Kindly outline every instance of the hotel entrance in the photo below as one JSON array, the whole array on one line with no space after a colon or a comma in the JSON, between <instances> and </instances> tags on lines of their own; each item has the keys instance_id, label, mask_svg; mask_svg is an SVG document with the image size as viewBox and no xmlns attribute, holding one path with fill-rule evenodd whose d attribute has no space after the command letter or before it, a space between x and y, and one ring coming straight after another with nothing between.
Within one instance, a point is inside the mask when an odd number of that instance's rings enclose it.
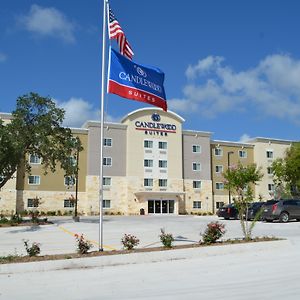
<instances>
[{"instance_id":1,"label":"hotel entrance","mask_svg":"<svg viewBox=\"0 0 300 300\"><path fill-rule=\"evenodd\" d=\"M148 214L173 214L174 212L174 200L148 200Z\"/></svg>"}]
</instances>

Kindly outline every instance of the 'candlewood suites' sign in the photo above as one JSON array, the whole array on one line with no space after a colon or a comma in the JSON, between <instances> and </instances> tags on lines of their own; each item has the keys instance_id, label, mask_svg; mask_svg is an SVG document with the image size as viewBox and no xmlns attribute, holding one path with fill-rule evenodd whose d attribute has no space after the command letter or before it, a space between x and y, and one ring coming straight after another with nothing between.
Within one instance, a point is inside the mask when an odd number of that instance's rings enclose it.
<instances>
[{"instance_id":1,"label":"'candlewood suites' sign","mask_svg":"<svg viewBox=\"0 0 300 300\"><path fill-rule=\"evenodd\" d=\"M176 133L176 125L172 124L162 123L160 123L160 118L159 114L156 113L151 116L151 118L153 122L137 121L135 122L136 130L144 130L145 134L154 135L162 135L167 136L168 133Z\"/></svg>"}]
</instances>

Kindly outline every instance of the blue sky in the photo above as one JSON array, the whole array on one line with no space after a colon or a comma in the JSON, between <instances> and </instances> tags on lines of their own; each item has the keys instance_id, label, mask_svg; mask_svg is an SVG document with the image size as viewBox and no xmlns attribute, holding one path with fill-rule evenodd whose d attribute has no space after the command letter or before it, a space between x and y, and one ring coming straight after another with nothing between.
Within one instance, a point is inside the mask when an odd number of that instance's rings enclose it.
<instances>
[{"instance_id":1,"label":"blue sky","mask_svg":"<svg viewBox=\"0 0 300 300\"><path fill-rule=\"evenodd\" d=\"M214 132L214 139L238 141L250 137L261 136L296 140L300 140L300 49L299 36L300 20L299 16L300 2L295 0L286 1L192 0L179 1L163 0L110 0L111 6L135 52L134 61L159 67L165 72L165 87L169 108L185 118L184 128ZM0 112L12 112L17 97L31 91L54 98L60 106L66 108L66 125L79 126L87 119L97 119L100 104L102 31L102 0L81 1L77 0L13 0L1 0L0 15ZM113 95L108 95L105 107L108 120L117 121L130 111L144 107L143 103L123 99Z\"/></svg>"}]
</instances>

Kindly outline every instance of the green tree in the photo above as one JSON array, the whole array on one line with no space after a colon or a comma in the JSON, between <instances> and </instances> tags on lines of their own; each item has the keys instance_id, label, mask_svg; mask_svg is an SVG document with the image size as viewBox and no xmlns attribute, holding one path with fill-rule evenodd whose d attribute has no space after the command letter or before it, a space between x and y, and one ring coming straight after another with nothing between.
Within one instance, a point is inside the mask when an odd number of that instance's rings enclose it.
<instances>
[{"instance_id":1,"label":"green tree","mask_svg":"<svg viewBox=\"0 0 300 300\"><path fill-rule=\"evenodd\" d=\"M225 171L223 175L225 179L225 188L235 194L237 195L234 202L238 210L239 217L243 234L245 239L247 240L251 239L251 234L257 220L257 217L253 220L250 227L248 221L248 211L249 205L253 200L253 191L252 186L256 184L256 182L260 181L263 176L260 169L257 169L255 164L244 166L240 163L236 166L232 166Z\"/></svg>"},{"instance_id":2,"label":"green tree","mask_svg":"<svg viewBox=\"0 0 300 300\"><path fill-rule=\"evenodd\" d=\"M292 144L290 148L287 150L284 158L277 159L272 163L273 180L276 186L275 191L276 196L283 198L292 196L295 197L299 197L300 193L300 143L298 142Z\"/></svg>"},{"instance_id":3,"label":"green tree","mask_svg":"<svg viewBox=\"0 0 300 300\"><path fill-rule=\"evenodd\" d=\"M42 97L35 93L31 93L18 98L16 108L12 113L12 119L10 123L5 125L0 120L0 176L1 174L0 188L4 186L12 177L19 167L24 166L26 172L30 173L31 168L28 160L29 154L36 155L41 158L41 162L45 175L49 170L55 172L58 163L68 176L76 173L76 166L70 162L70 158L76 149L82 150L80 140L73 137L70 129L62 126L64 118L64 110L56 107L55 103L48 97Z\"/></svg>"}]
</instances>

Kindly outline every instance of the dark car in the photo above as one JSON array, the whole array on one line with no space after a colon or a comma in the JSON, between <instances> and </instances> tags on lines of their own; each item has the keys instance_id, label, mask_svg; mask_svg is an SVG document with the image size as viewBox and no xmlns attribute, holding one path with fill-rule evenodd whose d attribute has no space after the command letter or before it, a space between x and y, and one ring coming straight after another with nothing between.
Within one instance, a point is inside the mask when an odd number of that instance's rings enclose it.
<instances>
[{"instance_id":1,"label":"dark car","mask_svg":"<svg viewBox=\"0 0 300 300\"><path fill-rule=\"evenodd\" d=\"M263 213L262 217L265 221L270 222L274 220L278 220L281 222L285 223L292 219L296 219L296 220L300 221L300 200L291 199L287 199L285 200L273 200L273 204L271 201L269 205L264 205L263 208Z\"/></svg>"},{"instance_id":2,"label":"dark car","mask_svg":"<svg viewBox=\"0 0 300 300\"><path fill-rule=\"evenodd\" d=\"M231 219L237 219L238 217L238 211L236 207L232 204L228 204L218 209L220 210L217 211L217 215L218 217L222 217L226 220Z\"/></svg>"},{"instance_id":3,"label":"dark car","mask_svg":"<svg viewBox=\"0 0 300 300\"><path fill-rule=\"evenodd\" d=\"M251 203L248 209L248 213L247 220L253 220L259 212L260 216L257 216L259 221L261 219L262 211L263 211L262 206L266 203L264 202L255 202Z\"/></svg>"}]
</instances>

